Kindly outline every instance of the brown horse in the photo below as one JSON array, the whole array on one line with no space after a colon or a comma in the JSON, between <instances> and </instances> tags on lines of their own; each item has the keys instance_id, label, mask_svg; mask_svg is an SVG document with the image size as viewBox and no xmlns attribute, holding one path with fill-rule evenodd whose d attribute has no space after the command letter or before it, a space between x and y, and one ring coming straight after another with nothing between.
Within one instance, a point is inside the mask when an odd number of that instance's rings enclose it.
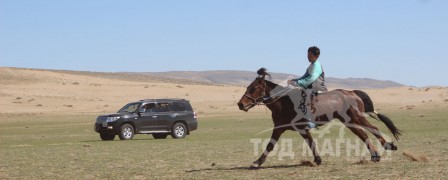
<instances>
[{"instance_id":1,"label":"brown horse","mask_svg":"<svg viewBox=\"0 0 448 180\"><path fill-rule=\"evenodd\" d=\"M339 89L311 96L306 102L306 94L304 90L296 88L287 88L264 79L266 75L270 76L264 67L257 71L259 76L248 86L246 91L238 103L239 109L247 112L248 110L256 105L266 105L272 112L272 118L274 123L274 127L270 141L262 155L252 164L251 168L258 168L264 163L269 152L273 150L276 143L282 134L287 130L293 130L298 132L305 140L313 152L314 158L314 162L319 165L321 164L321 159L316 149L316 145L307 127L308 119L304 117L311 117L318 126L324 125L334 118L338 119L364 142L370 152L372 161L379 162L381 157L380 157L376 148L370 140L362 128L367 130L376 136L386 150L397 150L397 147L392 143L385 140L377 128L366 120L366 113L377 120L381 120L388 128L398 141L400 132L389 118L374 111L373 103L370 98L365 92L357 90L351 91L343 90ZM305 116L303 112L303 106L308 106L310 116Z\"/></svg>"}]
</instances>

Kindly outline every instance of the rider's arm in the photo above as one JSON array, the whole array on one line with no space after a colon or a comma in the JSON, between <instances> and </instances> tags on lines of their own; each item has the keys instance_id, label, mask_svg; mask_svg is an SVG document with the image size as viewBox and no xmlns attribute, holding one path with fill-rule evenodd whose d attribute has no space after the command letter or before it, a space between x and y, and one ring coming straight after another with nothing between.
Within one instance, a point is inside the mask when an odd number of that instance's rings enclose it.
<instances>
[{"instance_id":1,"label":"rider's arm","mask_svg":"<svg viewBox=\"0 0 448 180\"><path fill-rule=\"evenodd\" d=\"M303 76L302 74L302 76L298 78L292 79L290 80L297 82L302 79L307 78L305 77L309 76L307 70L304 74Z\"/></svg>"}]
</instances>

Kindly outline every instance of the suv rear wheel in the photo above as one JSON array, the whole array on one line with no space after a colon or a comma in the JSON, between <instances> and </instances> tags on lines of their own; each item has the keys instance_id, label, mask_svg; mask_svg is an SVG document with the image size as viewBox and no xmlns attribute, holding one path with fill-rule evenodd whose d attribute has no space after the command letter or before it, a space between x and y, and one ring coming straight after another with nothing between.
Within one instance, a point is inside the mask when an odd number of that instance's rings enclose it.
<instances>
[{"instance_id":1,"label":"suv rear wheel","mask_svg":"<svg viewBox=\"0 0 448 180\"><path fill-rule=\"evenodd\" d=\"M129 140L133 139L134 135L134 129L132 125L128 124L123 124L120 128L119 138L122 140Z\"/></svg>"},{"instance_id":2,"label":"suv rear wheel","mask_svg":"<svg viewBox=\"0 0 448 180\"><path fill-rule=\"evenodd\" d=\"M175 123L172 128L171 131L171 136L174 138L183 138L185 137L187 133L187 129L185 125L182 123Z\"/></svg>"},{"instance_id":3,"label":"suv rear wheel","mask_svg":"<svg viewBox=\"0 0 448 180\"><path fill-rule=\"evenodd\" d=\"M100 135L101 139L106 141L113 140L114 140L115 136L115 134L111 133L101 132Z\"/></svg>"},{"instance_id":4,"label":"suv rear wheel","mask_svg":"<svg viewBox=\"0 0 448 180\"><path fill-rule=\"evenodd\" d=\"M156 133L151 135L156 139L167 139L165 138L169 135L165 133Z\"/></svg>"}]
</instances>

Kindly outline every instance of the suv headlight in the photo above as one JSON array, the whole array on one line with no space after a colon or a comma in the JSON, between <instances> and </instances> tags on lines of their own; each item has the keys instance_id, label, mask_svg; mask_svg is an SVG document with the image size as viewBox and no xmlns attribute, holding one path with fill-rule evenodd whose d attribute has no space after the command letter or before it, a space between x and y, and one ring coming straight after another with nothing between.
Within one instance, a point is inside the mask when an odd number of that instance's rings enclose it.
<instances>
[{"instance_id":1,"label":"suv headlight","mask_svg":"<svg viewBox=\"0 0 448 180\"><path fill-rule=\"evenodd\" d=\"M106 121L109 122L113 122L121 118L119 117L108 117Z\"/></svg>"}]
</instances>

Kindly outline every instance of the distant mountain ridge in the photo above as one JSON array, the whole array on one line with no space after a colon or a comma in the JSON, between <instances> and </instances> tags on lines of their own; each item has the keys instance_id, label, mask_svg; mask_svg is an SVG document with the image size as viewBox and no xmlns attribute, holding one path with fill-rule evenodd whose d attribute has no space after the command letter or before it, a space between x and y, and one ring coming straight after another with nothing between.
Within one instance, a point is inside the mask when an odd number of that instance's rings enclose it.
<instances>
[{"instance_id":1,"label":"distant mountain ridge","mask_svg":"<svg viewBox=\"0 0 448 180\"><path fill-rule=\"evenodd\" d=\"M29 70L44 71L48 71L68 74L79 75L111 79L139 82L156 82L184 84L211 85L224 85L247 86L258 76L255 72L249 71L225 70L201 71L179 71L157 72L100 72L80 71L62 70L40 69L31 69ZM333 89L379 89L406 86L396 82L390 81L385 81L366 78L337 78L327 77L326 81L328 88ZM292 75L283 73L270 73L272 79L267 79L276 83L284 83L289 79L297 77ZM30 69L28 68L11 68L14 69ZM9 76L5 77L7 81Z\"/></svg>"},{"instance_id":2,"label":"distant mountain ridge","mask_svg":"<svg viewBox=\"0 0 448 180\"><path fill-rule=\"evenodd\" d=\"M247 71L225 70L218 70L214 71L177 71L161 72L139 73L137 74L146 74L148 75L169 78L183 79L195 81L204 82L215 84L222 84L242 86L246 86L252 82L257 76L256 72ZM343 89L376 89L396 87L400 87L405 85L396 82L390 81L377 80L368 78L337 78L327 77L326 80L327 86L332 89L342 88ZM281 73L271 73L272 81L276 83L284 82L288 79L294 78L298 77L289 74Z\"/></svg>"}]
</instances>

